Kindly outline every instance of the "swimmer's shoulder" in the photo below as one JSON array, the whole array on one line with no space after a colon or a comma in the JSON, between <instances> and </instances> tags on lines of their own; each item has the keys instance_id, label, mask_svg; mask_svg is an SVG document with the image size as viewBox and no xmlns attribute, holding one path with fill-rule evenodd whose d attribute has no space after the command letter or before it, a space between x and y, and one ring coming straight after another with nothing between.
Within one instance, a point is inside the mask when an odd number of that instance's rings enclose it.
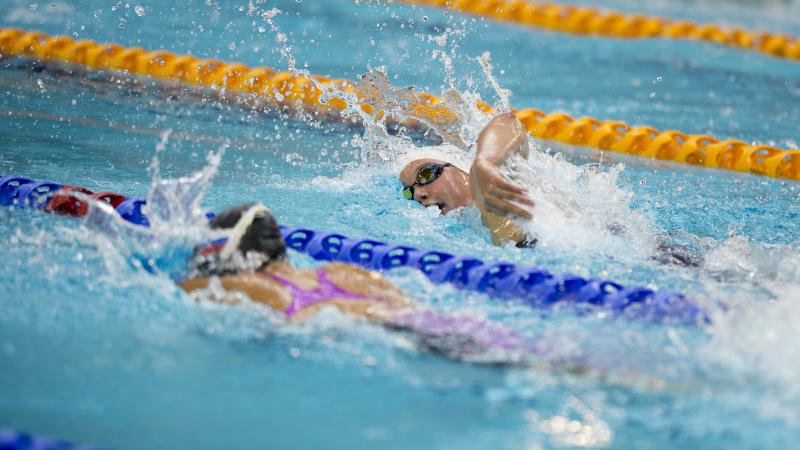
<instances>
[{"instance_id":1,"label":"swimmer's shoulder","mask_svg":"<svg viewBox=\"0 0 800 450\"><path fill-rule=\"evenodd\" d=\"M283 310L291 299L291 295L280 284L273 280L268 278L261 274L251 272L249 273L226 275L217 278L225 291L239 292L243 293L252 300L257 302L266 304L276 309ZM211 281L211 277L199 277L193 279L187 280L180 283L181 288L190 293L198 290L207 289Z\"/></svg>"},{"instance_id":2,"label":"swimmer's shoulder","mask_svg":"<svg viewBox=\"0 0 800 450\"><path fill-rule=\"evenodd\" d=\"M196 290L209 288L212 278L218 279L224 288L229 289L238 286L258 285L263 284L264 277L254 273L245 273L243 274L236 274L213 277L203 276L185 280L180 283L181 288L189 292Z\"/></svg>"}]
</instances>

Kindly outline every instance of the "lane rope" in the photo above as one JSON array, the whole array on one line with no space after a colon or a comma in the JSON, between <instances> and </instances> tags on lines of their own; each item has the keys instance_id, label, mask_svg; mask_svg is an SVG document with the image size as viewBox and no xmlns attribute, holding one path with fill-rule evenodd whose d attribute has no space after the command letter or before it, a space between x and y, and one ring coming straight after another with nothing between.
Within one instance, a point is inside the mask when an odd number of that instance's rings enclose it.
<instances>
[{"instance_id":1,"label":"lane rope","mask_svg":"<svg viewBox=\"0 0 800 450\"><path fill-rule=\"evenodd\" d=\"M33 58L45 61L56 61L80 66L94 70L110 70L219 89L225 92L251 94L279 107L303 109L329 118L348 106L342 98L331 98L325 104L319 101L323 92L318 86L330 86L355 95L361 100L367 97L349 81L317 76L308 77L289 72L280 72L264 67L254 69L241 64L201 59L188 55L178 55L164 50L148 51L138 47L127 48L114 44L100 44L86 40L77 41L65 36L53 37L42 33L0 28L0 55ZM800 181L800 150L786 150L766 145L751 145L736 139L718 140L708 135L693 135L672 130L660 131L648 126L633 127L620 121L602 121L591 117L575 118L560 112L546 114L536 108L513 110L526 129L533 137L575 145L711 168L717 168ZM445 107L439 97L426 93L417 93L417 102L411 105L415 114L438 124L454 120L454 114ZM364 102L360 107L369 113L381 114L372 106ZM487 103L478 103L482 110L490 114L493 110Z\"/></svg>"},{"instance_id":2,"label":"lane rope","mask_svg":"<svg viewBox=\"0 0 800 450\"><path fill-rule=\"evenodd\" d=\"M521 267L509 262L487 262L472 256L459 256L435 250L427 250L405 245L394 245L367 238L350 238L340 233L328 233L305 228L282 227L281 230L287 247L306 254L317 260L346 262L374 270L383 271L404 267L418 269L435 284L448 283L456 288L485 294L498 299L517 302L544 311L569 306L580 312L604 311L610 314L641 322L692 325L710 323L709 313L695 302L679 292L655 290L644 286L627 288L617 282L568 274L557 275L538 267ZM95 193L85 188L44 181L36 181L20 176L0 177L0 206L37 209L59 214L81 217L87 214L89 206L76 192L111 205L124 220L142 226L150 226L143 209L147 200L127 197L109 192Z\"/></svg>"},{"instance_id":3,"label":"lane rope","mask_svg":"<svg viewBox=\"0 0 800 450\"><path fill-rule=\"evenodd\" d=\"M689 20L677 20L633 13L629 14L613 11L602 11L595 8L544 2L532 2L524 0L395 0L399 2L434 7L520 25L579 35L598 36L627 39L663 38L701 41L730 46L766 54L775 57L800 61L800 39L794 36L760 31L755 32L736 27L723 27L712 24L699 24Z\"/></svg>"},{"instance_id":4,"label":"lane rope","mask_svg":"<svg viewBox=\"0 0 800 450\"><path fill-rule=\"evenodd\" d=\"M10 429L0 429L0 449L5 450L100 450L100 448L73 444L63 440L31 435L23 431Z\"/></svg>"}]
</instances>

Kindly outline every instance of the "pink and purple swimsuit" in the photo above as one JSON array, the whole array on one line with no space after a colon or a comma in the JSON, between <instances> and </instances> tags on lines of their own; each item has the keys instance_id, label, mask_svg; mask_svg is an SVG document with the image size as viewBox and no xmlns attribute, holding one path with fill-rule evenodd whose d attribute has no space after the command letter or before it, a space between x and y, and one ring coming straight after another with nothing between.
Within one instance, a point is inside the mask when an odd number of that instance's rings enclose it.
<instances>
[{"instance_id":1,"label":"pink and purple swimsuit","mask_svg":"<svg viewBox=\"0 0 800 450\"><path fill-rule=\"evenodd\" d=\"M326 272L322 268L315 270L318 280L318 287L311 290L301 288L298 285L279 275L270 273L263 275L279 283L291 291L292 301L284 312L287 317L291 317L300 311L316 304L336 299L351 300L372 300L372 298L365 295L357 294L353 293L342 288L332 282Z\"/></svg>"},{"instance_id":2,"label":"pink and purple swimsuit","mask_svg":"<svg viewBox=\"0 0 800 450\"><path fill-rule=\"evenodd\" d=\"M446 315L433 310L421 310L401 311L393 319L390 327L414 332L421 337L435 340L441 343L441 339L446 338L458 348L444 349L446 353L452 354L467 350L467 347L489 350L520 351L526 353L541 353L545 350L540 344L529 342L517 333L497 323L461 315ZM351 292L337 286L322 268L316 270L319 285L313 289L304 289L284 277L274 274L263 274L268 278L278 282L291 291L292 301L283 313L288 319L301 311L314 305L335 299L342 300L362 301L367 300L380 301L369 296Z\"/></svg>"}]
</instances>

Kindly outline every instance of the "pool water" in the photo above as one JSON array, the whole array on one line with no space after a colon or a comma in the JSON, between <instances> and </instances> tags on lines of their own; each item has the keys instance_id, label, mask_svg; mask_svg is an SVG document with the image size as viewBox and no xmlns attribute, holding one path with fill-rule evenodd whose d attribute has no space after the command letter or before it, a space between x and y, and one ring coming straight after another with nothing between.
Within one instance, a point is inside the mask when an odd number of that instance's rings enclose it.
<instances>
[{"instance_id":1,"label":"pool water","mask_svg":"<svg viewBox=\"0 0 800 450\"><path fill-rule=\"evenodd\" d=\"M546 312L430 283L419 273L404 269L385 274L419 301L435 308L495 319L528 337L547 340L555 350L535 367L490 367L453 362L418 351L393 333L327 312L307 325L288 325L264 308L197 303L183 293L165 271L151 273L132 263L126 243L101 234L74 219L5 207L0 212L0 425L110 448L489 448L530 449L562 447L665 448L793 448L800 445L799 329L800 313L800 186L795 182L639 159L545 142L535 143L543 156L531 165L586 214L581 220L538 220L539 248L493 247L475 212L461 211L444 217L401 198L393 164L380 164L362 143L362 129L341 124L314 123L271 112L255 112L188 92L166 92L144 80L112 80L108 74L63 75L27 61L0 59L0 172L146 197L153 181L152 159L157 154L161 178L185 177L209 167L208 154L225 150L216 175L206 191L202 205L212 211L243 202L263 201L281 223L499 260L684 292L712 311L713 324L693 327L614 320L601 311L578 314L568 308ZM660 40L628 41L583 38L522 28L408 5L343 1L216 2L28 2L9 0L0 4L0 25L280 68L290 63L318 74L352 79L382 65L394 86L414 85L432 93L453 87L466 96L476 92L492 104L499 100L475 58L489 51L494 76L511 94L511 104L631 123L797 148L800 118L800 64L702 43ZM719 1L703 3L607 1L603 6L791 33L800 3L774 1L766 5ZM653 262L653 243L665 237L689 246L706 260L702 268L666 266ZM557 360L577 357L598 370L588 376L560 370ZM162 249L183 230L179 227L155 237ZM616 236L605 227L611 220L624 223L628 232ZM302 267L318 264L294 252L291 260ZM260 14L274 7L282 11L268 24Z\"/></svg>"}]
</instances>

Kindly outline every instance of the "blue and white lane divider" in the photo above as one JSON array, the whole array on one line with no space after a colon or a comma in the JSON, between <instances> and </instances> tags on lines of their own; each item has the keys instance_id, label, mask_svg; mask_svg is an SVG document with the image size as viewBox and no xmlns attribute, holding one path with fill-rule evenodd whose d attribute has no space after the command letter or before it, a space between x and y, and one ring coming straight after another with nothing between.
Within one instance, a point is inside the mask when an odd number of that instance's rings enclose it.
<instances>
[{"instance_id":1,"label":"blue and white lane divider","mask_svg":"<svg viewBox=\"0 0 800 450\"><path fill-rule=\"evenodd\" d=\"M94 447L79 445L75 445L62 440L42 437L37 437L21 431L9 429L0 429L0 450L100 450Z\"/></svg>"},{"instance_id":2,"label":"blue and white lane divider","mask_svg":"<svg viewBox=\"0 0 800 450\"><path fill-rule=\"evenodd\" d=\"M657 291L644 286L627 288L616 282L567 274L558 275L536 267L521 267L508 262L487 262L471 256L459 256L435 250L427 250L405 245L394 245L371 239L354 239L338 233L328 233L305 228L280 227L288 247L322 261L341 261L380 271L403 267L411 267L419 270L435 283L450 283L458 288L486 294L494 298L524 303L534 308L545 310L570 305L584 311L602 310L612 314L643 322L662 322L678 324L697 324L710 323L710 316L705 309L681 293L672 291ZM0 204L24 208L33 208L77 216L85 215L87 206L69 192L77 191L113 205L123 219L138 225L149 226L148 221L142 210L147 201L106 192L95 194L84 188L63 185L47 181L40 182L17 176L0 177Z\"/></svg>"}]
</instances>

